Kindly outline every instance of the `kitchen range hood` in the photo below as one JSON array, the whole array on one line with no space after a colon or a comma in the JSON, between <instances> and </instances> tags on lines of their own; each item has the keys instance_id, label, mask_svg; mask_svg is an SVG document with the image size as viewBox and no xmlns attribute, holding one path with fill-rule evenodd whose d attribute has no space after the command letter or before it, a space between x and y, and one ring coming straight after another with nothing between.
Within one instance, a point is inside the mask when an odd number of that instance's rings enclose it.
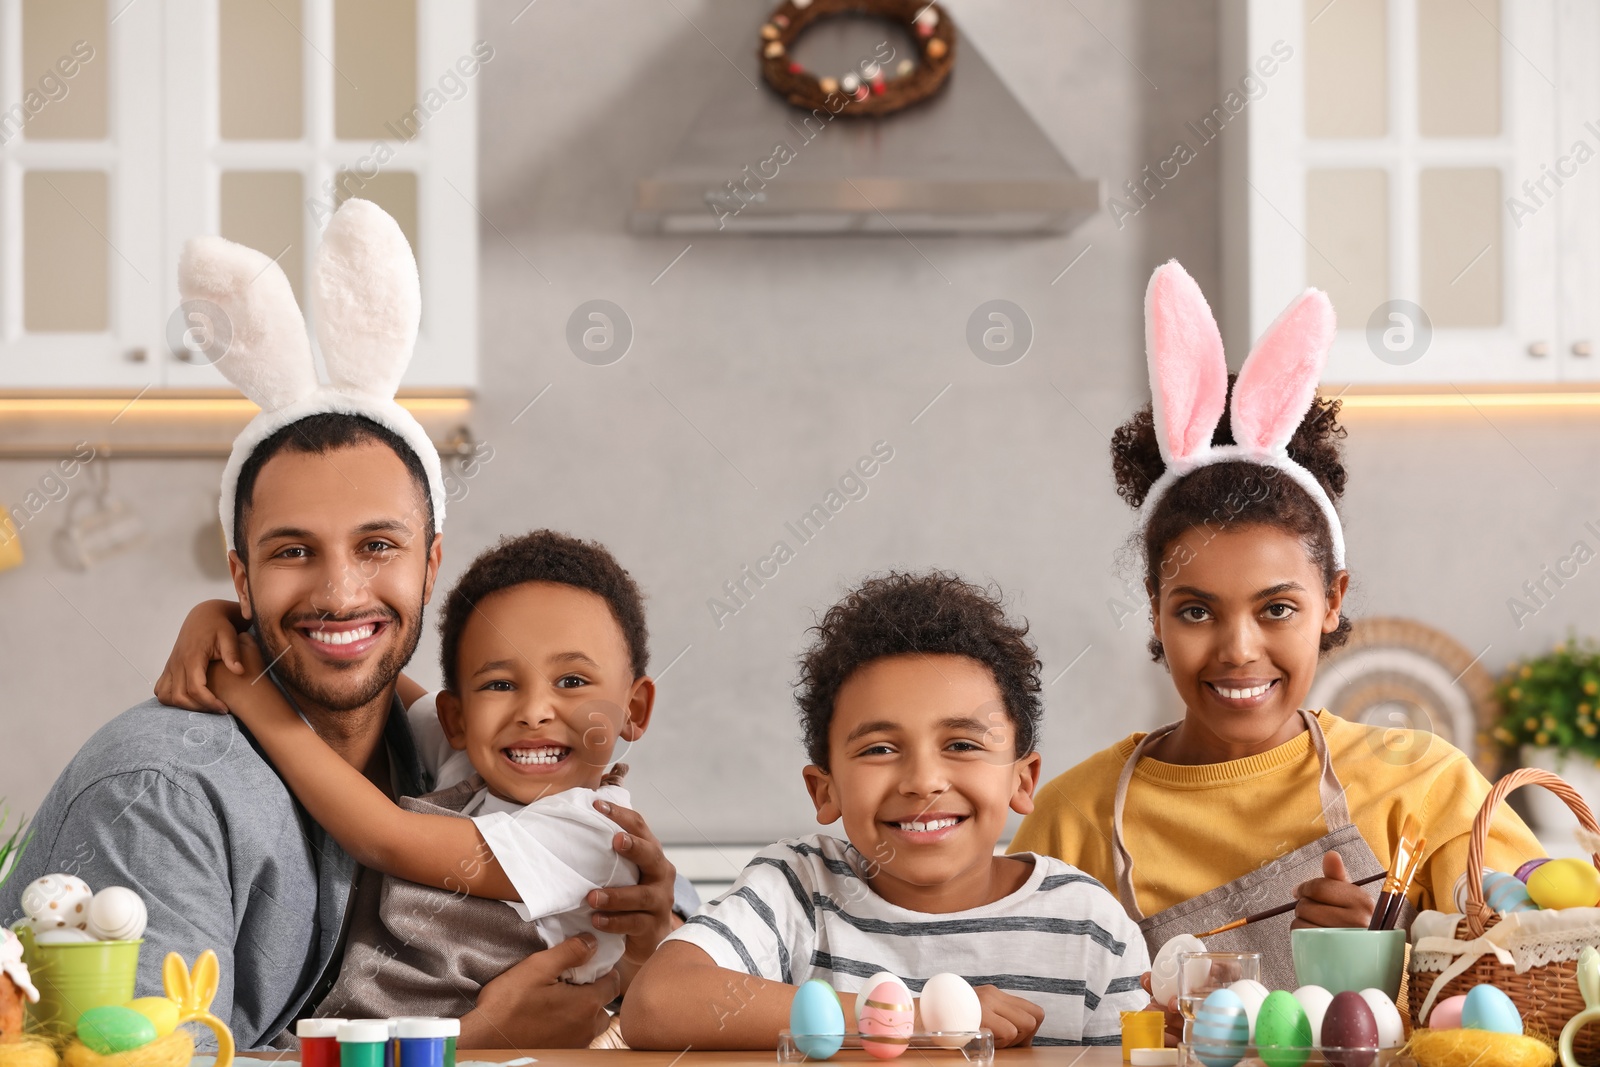
<instances>
[{"instance_id":1,"label":"kitchen range hood","mask_svg":"<svg viewBox=\"0 0 1600 1067\"><path fill-rule=\"evenodd\" d=\"M697 116L669 162L654 174L638 181L630 226L636 232L684 234L1057 234L1067 232L1099 209L1099 181L1078 175L1007 88L968 38L962 37L948 84L933 98L883 118L828 117L791 106L765 87L754 60L746 64L748 82L732 70Z\"/></svg>"}]
</instances>

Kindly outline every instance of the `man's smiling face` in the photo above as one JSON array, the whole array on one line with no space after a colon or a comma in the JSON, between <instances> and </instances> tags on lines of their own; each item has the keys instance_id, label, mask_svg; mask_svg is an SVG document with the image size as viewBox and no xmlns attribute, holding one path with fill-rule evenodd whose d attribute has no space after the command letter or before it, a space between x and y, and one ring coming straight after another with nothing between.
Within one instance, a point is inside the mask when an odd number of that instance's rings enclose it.
<instances>
[{"instance_id":1,"label":"man's smiling face","mask_svg":"<svg viewBox=\"0 0 1600 1067\"><path fill-rule=\"evenodd\" d=\"M393 684L421 638L422 608L430 598L440 559L442 541L428 526L423 491L395 451L380 441L367 439L317 454L283 449L261 466L245 513L240 551L229 554L235 585L244 614L256 623L268 662L293 691L328 711L349 711L371 703Z\"/></svg>"}]
</instances>

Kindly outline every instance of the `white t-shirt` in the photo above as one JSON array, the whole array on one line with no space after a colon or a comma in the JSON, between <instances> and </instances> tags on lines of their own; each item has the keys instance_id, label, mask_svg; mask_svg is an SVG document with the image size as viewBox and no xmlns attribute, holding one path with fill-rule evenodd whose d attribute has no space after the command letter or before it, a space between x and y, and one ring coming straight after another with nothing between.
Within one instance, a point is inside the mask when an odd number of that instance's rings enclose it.
<instances>
[{"instance_id":1,"label":"white t-shirt","mask_svg":"<svg viewBox=\"0 0 1600 1067\"><path fill-rule=\"evenodd\" d=\"M597 953L583 966L563 973L570 982L586 983L608 972L623 954L624 936L594 929L585 899L593 889L638 883L638 867L620 856L612 846L613 835L622 828L593 808L597 798L625 808L633 807L628 791L620 785L603 785L599 789L571 788L522 806L495 796L484 786L462 811L473 820L521 900L505 902L525 921L535 922L538 934L549 947L585 931L598 939ZM420 761L434 776L436 789L446 789L477 774L466 754L451 747L438 720L435 692L418 699L407 712Z\"/></svg>"},{"instance_id":2,"label":"white t-shirt","mask_svg":"<svg viewBox=\"0 0 1600 1067\"><path fill-rule=\"evenodd\" d=\"M1120 1011L1144 1009L1150 1002L1139 981L1150 965L1145 940L1113 896L1096 880L1056 858L1022 852L1012 858L1032 861L1033 870L1020 889L993 904L957 913L927 915L885 902L862 875L864 857L847 842L824 834L769 845L747 865L730 892L709 903L668 939L694 943L720 967L794 985L819 977L841 992L862 993L865 980L880 970L897 975L915 995L934 974L953 971L975 986L992 985L1044 1008L1045 1018L1033 1042L1037 1045L1117 1045L1120 1041Z\"/></svg>"}]
</instances>

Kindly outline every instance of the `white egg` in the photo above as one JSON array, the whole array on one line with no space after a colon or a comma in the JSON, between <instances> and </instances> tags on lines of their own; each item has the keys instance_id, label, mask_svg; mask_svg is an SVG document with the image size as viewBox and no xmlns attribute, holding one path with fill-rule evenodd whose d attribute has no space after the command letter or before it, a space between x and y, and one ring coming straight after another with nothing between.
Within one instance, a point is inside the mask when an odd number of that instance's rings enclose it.
<instances>
[{"instance_id":1,"label":"white egg","mask_svg":"<svg viewBox=\"0 0 1600 1067\"><path fill-rule=\"evenodd\" d=\"M35 943L41 945L69 944L78 943L91 943L97 940L83 930L70 927L44 930L35 934Z\"/></svg>"},{"instance_id":2,"label":"white egg","mask_svg":"<svg viewBox=\"0 0 1600 1067\"><path fill-rule=\"evenodd\" d=\"M1248 1017L1250 1034L1253 1040L1258 1011L1270 991L1261 983L1253 979L1240 979L1227 987L1237 995L1243 1003Z\"/></svg>"},{"instance_id":3,"label":"white egg","mask_svg":"<svg viewBox=\"0 0 1600 1067\"><path fill-rule=\"evenodd\" d=\"M859 1011L866 996L884 982L890 982L899 986L904 995L902 1003L913 1003L914 999L909 989L901 978L887 971L880 971L870 976L857 992L857 1029L859 1033Z\"/></svg>"},{"instance_id":4,"label":"white egg","mask_svg":"<svg viewBox=\"0 0 1600 1067\"><path fill-rule=\"evenodd\" d=\"M1372 1011L1377 1026L1379 1047L1388 1048L1400 1045L1403 1040L1403 1023L1397 1008L1384 991L1376 988L1368 988L1360 991L1360 995Z\"/></svg>"},{"instance_id":5,"label":"white egg","mask_svg":"<svg viewBox=\"0 0 1600 1067\"><path fill-rule=\"evenodd\" d=\"M1333 996L1327 989L1313 984L1297 988L1292 994L1305 1012L1311 1025L1311 1034L1320 1036L1324 1014L1332 1001Z\"/></svg>"},{"instance_id":6,"label":"white egg","mask_svg":"<svg viewBox=\"0 0 1600 1067\"><path fill-rule=\"evenodd\" d=\"M146 906L137 893L125 887L115 886L100 890L89 903L87 929L91 935L100 940L139 940L145 931L148 920Z\"/></svg>"},{"instance_id":7,"label":"white egg","mask_svg":"<svg viewBox=\"0 0 1600 1067\"><path fill-rule=\"evenodd\" d=\"M1179 973L1177 957L1181 953L1191 953L1206 952L1206 947L1200 939L1192 935L1182 934L1164 943L1152 963L1151 974L1152 996L1164 1009L1179 994Z\"/></svg>"},{"instance_id":8,"label":"white egg","mask_svg":"<svg viewBox=\"0 0 1600 1067\"><path fill-rule=\"evenodd\" d=\"M31 920L36 931L67 928L84 929L87 921L87 907L94 893L84 881L76 876L58 873L41 877L29 885L22 894L21 903L25 915Z\"/></svg>"},{"instance_id":9,"label":"white egg","mask_svg":"<svg viewBox=\"0 0 1600 1067\"><path fill-rule=\"evenodd\" d=\"M930 978L924 986L921 998L921 1012L923 1027L928 1032L958 1033L977 1031L982 1023L982 1007L976 992L968 982L960 976L952 973L940 973ZM937 1040L942 1047L960 1048L969 1040L964 1037L953 1037Z\"/></svg>"}]
</instances>

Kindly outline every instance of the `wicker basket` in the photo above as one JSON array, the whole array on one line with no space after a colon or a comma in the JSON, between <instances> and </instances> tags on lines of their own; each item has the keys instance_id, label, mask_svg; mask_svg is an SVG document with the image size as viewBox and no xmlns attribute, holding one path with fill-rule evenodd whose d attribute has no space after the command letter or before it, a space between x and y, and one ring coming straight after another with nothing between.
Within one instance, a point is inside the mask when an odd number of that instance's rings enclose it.
<instances>
[{"instance_id":1,"label":"wicker basket","mask_svg":"<svg viewBox=\"0 0 1600 1067\"><path fill-rule=\"evenodd\" d=\"M1586 1008L1576 977L1578 948L1557 953L1553 961L1525 967L1520 974L1515 966L1503 963L1492 951L1477 957L1466 969L1435 989L1442 971L1420 969L1416 961L1438 956L1414 944L1410 996L1419 1014L1446 997L1464 994L1477 984L1490 983L1509 995L1521 1013L1526 1033L1555 1041L1568 1021ZM1454 935L1457 942L1473 942L1502 922L1519 922L1522 915L1500 916L1487 906L1482 889L1485 846L1493 816L1509 793L1524 785L1541 785L1563 799L1585 829L1600 833L1600 826L1580 794L1555 774L1535 769L1521 769L1506 775L1495 784L1473 823L1469 845L1467 877L1468 899L1466 913L1457 923ZM1557 912L1523 913L1558 917L1563 940L1600 944L1600 908L1575 908ZM1574 1048L1581 1063L1600 1063L1600 1028L1587 1028L1577 1035ZM1515 949L1515 934L1505 938L1507 948ZM1600 854L1593 858L1600 869Z\"/></svg>"}]
</instances>

